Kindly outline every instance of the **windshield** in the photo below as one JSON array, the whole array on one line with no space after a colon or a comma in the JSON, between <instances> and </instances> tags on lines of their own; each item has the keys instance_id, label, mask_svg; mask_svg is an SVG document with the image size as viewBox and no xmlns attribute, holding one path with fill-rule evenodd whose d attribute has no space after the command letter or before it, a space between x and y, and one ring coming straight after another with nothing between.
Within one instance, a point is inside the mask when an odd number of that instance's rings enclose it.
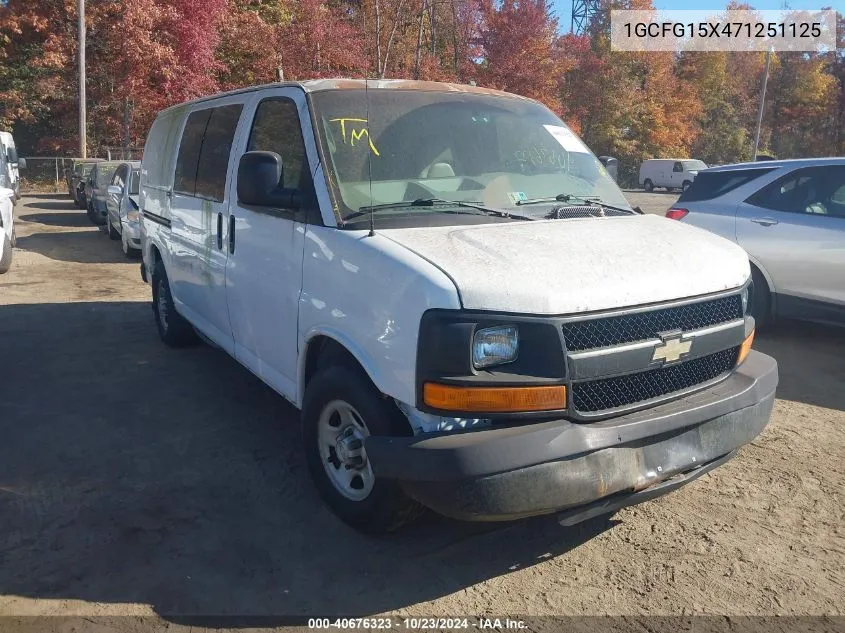
<instances>
[{"instance_id":1,"label":"windshield","mask_svg":"<svg viewBox=\"0 0 845 633\"><path fill-rule=\"evenodd\" d=\"M573 132L544 106L523 99L450 92L386 89L325 91L313 94L314 110L330 183L340 216L344 218L364 207L433 198L477 203L498 209L517 209L524 214L527 208L517 206L519 201L563 195L597 197L609 204L630 208L618 187L602 165ZM398 209L396 213L420 215L449 212L448 206L438 205ZM541 218L549 209L531 207L531 211ZM561 204L552 200L549 205Z\"/></svg>"},{"instance_id":2,"label":"windshield","mask_svg":"<svg viewBox=\"0 0 845 633\"><path fill-rule=\"evenodd\" d=\"M105 187L109 185L119 164L115 163L114 164L106 163L100 163L97 168L96 183L98 187Z\"/></svg>"},{"instance_id":3,"label":"windshield","mask_svg":"<svg viewBox=\"0 0 845 633\"><path fill-rule=\"evenodd\" d=\"M691 171L702 170L707 169L707 165L703 162L699 160L682 160L683 166L685 171Z\"/></svg>"}]
</instances>

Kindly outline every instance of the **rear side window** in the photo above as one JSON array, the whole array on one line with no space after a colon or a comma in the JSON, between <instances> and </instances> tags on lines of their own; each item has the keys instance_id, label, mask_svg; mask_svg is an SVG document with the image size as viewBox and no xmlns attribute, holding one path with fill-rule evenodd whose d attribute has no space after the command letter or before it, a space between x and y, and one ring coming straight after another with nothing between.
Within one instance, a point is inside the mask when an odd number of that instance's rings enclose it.
<instances>
[{"instance_id":1,"label":"rear side window","mask_svg":"<svg viewBox=\"0 0 845 633\"><path fill-rule=\"evenodd\" d=\"M183 132L176 163L173 188L174 192L195 196L197 171L204 134L211 115L211 109L193 112L189 115Z\"/></svg>"},{"instance_id":2,"label":"rear side window","mask_svg":"<svg viewBox=\"0 0 845 633\"><path fill-rule=\"evenodd\" d=\"M755 169L707 172L700 172L688 189L679 196L678 202L702 201L714 199L750 182L772 171L772 168L758 168Z\"/></svg>"},{"instance_id":3,"label":"rear side window","mask_svg":"<svg viewBox=\"0 0 845 633\"><path fill-rule=\"evenodd\" d=\"M845 207L843 203L845 184L845 166L820 166L796 170L777 180L747 199L747 204L771 210L792 213L845 217Z\"/></svg>"},{"instance_id":4,"label":"rear side window","mask_svg":"<svg viewBox=\"0 0 845 633\"><path fill-rule=\"evenodd\" d=\"M304 189L308 186L310 179L303 138L296 104L292 100L284 98L273 98L261 102L257 109L247 151L270 151L281 155L283 167L283 181L278 184L286 188L297 188Z\"/></svg>"},{"instance_id":5,"label":"rear side window","mask_svg":"<svg viewBox=\"0 0 845 633\"><path fill-rule=\"evenodd\" d=\"M225 187L231 149L235 133L242 109L242 104L234 104L212 109L201 147L196 175L196 196L220 202L224 199Z\"/></svg>"}]
</instances>

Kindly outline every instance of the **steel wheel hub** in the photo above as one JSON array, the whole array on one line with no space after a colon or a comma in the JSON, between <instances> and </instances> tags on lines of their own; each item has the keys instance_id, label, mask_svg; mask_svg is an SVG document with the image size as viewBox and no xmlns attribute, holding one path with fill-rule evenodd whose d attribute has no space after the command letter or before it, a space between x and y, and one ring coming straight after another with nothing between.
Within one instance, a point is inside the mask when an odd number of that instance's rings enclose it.
<instances>
[{"instance_id":1,"label":"steel wheel hub","mask_svg":"<svg viewBox=\"0 0 845 633\"><path fill-rule=\"evenodd\" d=\"M323 410L318 421L318 441L321 460L330 481L337 491L350 500L360 501L366 498L372 490L375 480L364 446L364 440L369 434L367 428L358 412L348 402L337 400L329 403Z\"/></svg>"}]
</instances>

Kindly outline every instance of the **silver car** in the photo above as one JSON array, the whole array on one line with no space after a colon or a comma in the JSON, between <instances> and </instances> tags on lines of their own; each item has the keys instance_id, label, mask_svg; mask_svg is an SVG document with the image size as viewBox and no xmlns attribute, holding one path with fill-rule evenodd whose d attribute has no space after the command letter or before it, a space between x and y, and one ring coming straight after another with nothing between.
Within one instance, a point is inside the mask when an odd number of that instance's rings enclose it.
<instances>
[{"instance_id":1,"label":"silver car","mask_svg":"<svg viewBox=\"0 0 845 633\"><path fill-rule=\"evenodd\" d=\"M114 175L107 189L106 204L106 221L104 227L109 237L114 240L121 239L124 254L129 258L137 257L140 252L140 233L138 200L140 169L140 161L133 161L120 164L115 171Z\"/></svg>"},{"instance_id":2,"label":"silver car","mask_svg":"<svg viewBox=\"0 0 845 633\"><path fill-rule=\"evenodd\" d=\"M728 165L701 171L694 182L667 212L665 216L712 231L736 242L748 252L752 265L754 292L752 313L760 326L777 316L845 325L845 158L782 160Z\"/></svg>"}]
</instances>

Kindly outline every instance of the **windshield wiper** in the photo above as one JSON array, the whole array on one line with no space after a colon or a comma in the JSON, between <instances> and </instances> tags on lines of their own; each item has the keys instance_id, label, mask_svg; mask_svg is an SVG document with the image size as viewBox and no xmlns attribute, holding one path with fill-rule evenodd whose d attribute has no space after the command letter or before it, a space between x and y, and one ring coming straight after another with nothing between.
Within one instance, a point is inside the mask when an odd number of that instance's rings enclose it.
<instances>
[{"instance_id":1,"label":"windshield wiper","mask_svg":"<svg viewBox=\"0 0 845 633\"><path fill-rule=\"evenodd\" d=\"M535 204L557 202L568 202L572 200L577 200L582 201L588 204L596 205L613 210L633 214L637 214L634 210L616 206L605 203L599 196L581 196L573 194L567 194L563 193L553 197L546 197L517 201L516 203L518 206Z\"/></svg>"},{"instance_id":2,"label":"windshield wiper","mask_svg":"<svg viewBox=\"0 0 845 633\"><path fill-rule=\"evenodd\" d=\"M419 198L412 201L401 201L360 207L358 211L346 216L345 221L379 212L383 210L420 207L449 206L474 209L488 215L505 218L531 221L537 219L529 216L510 213L508 211L486 207L479 202L469 201L453 201L436 198Z\"/></svg>"}]
</instances>

